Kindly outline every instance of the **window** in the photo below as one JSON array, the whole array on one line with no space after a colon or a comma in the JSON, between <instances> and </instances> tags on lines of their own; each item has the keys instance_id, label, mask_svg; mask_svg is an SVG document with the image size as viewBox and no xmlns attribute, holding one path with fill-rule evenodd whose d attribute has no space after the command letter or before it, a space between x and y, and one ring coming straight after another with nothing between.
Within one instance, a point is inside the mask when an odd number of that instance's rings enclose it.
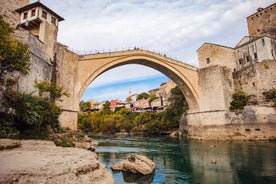
<instances>
[{"instance_id":1,"label":"window","mask_svg":"<svg viewBox=\"0 0 276 184\"><path fill-rule=\"evenodd\" d=\"M239 60L239 64L242 65L243 63L243 59L241 57Z\"/></svg>"},{"instance_id":2,"label":"window","mask_svg":"<svg viewBox=\"0 0 276 184\"><path fill-rule=\"evenodd\" d=\"M56 24L56 18L52 16L51 19L51 23Z\"/></svg>"},{"instance_id":3,"label":"window","mask_svg":"<svg viewBox=\"0 0 276 184\"><path fill-rule=\"evenodd\" d=\"M258 59L257 54L255 51L254 55L254 59Z\"/></svg>"},{"instance_id":4,"label":"window","mask_svg":"<svg viewBox=\"0 0 276 184\"><path fill-rule=\"evenodd\" d=\"M265 45L265 41L263 37L262 39L262 45L264 46Z\"/></svg>"},{"instance_id":5,"label":"window","mask_svg":"<svg viewBox=\"0 0 276 184\"><path fill-rule=\"evenodd\" d=\"M46 19L47 19L47 12L46 11L42 11L42 17Z\"/></svg>"},{"instance_id":6,"label":"window","mask_svg":"<svg viewBox=\"0 0 276 184\"><path fill-rule=\"evenodd\" d=\"M26 12L24 12L23 17L23 19L27 19L27 17L28 13Z\"/></svg>"},{"instance_id":7,"label":"window","mask_svg":"<svg viewBox=\"0 0 276 184\"><path fill-rule=\"evenodd\" d=\"M249 62L250 61L250 57L248 56L246 56L246 61Z\"/></svg>"},{"instance_id":8,"label":"window","mask_svg":"<svg viewBox=\"0 0 276 184\"><path fill-rule=\"evenodd\" d=\"M210 63L210 58L206 58L207 65L208 64Z\"/></svg>"},{"instance_id":9,"label":"window","mask_svg":"<svg viewBox=\"0 0 276 184\"><path fill-rule=\"evenodd\" d=\"M35 16L36 10L34 8L31 12L31 15L32 17Z\"/></svg>"}]
</instances>

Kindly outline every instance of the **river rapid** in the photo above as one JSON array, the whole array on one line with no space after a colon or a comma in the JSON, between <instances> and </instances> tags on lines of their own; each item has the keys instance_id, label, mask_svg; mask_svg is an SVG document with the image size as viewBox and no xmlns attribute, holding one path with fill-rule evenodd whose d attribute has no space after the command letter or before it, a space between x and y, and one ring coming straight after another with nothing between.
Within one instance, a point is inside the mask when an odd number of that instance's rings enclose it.
<instances>
[{"instance_id":1,"label":"river rapid","mask_svg":"<svg viewBox=\"0 0 276 184\"><path fill-rule=\"evenodd\" d=\"M241 184L245 183L252 184L260 183L269 184L276 183L276 142L261 142L245 141L241 142L211 141L186 141L163 136L155 137L131 136L99 135L92 135L91 137L98 141L99 145L96 150L100 161L105 164L112 173L116 184L132 183L147 184L151 183L166 184L188 184L192 183L199 184ZM154 174L146 176L132 175L127 173L117 172L112 172L110 168L111 165L118 162L123 159L127 159L127 155L134 153L144 155L155 162L156 168Z\"/></svg>"}]
</instances>

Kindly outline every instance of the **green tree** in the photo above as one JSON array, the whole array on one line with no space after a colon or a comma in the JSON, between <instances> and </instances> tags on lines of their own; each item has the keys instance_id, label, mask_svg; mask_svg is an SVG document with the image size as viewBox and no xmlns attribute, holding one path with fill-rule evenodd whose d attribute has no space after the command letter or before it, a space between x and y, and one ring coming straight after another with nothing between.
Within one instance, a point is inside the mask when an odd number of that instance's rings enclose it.
<instances>
[{"instance_id":1,"label":"green tree","mask_svg":"<svg viewBox=\"0 0 276 184\"><path fill-rule=\"evenodd\" d=\"M162 114L164 123L165 121L166 123L166 127L169 128L178 128L179 126L179 122L184 112L188 110L188 105L186 100L182 92L179 87L176 86L175 88L171 89L171 94L168 100L169 100L170 104L168 108Z\"/></svg>"},{"instance_id":2,"label":"green tree","mask_svg":"<svg viewBox=\"0 0 276 184\"><path fill-rule=\"evenodd\" d=\"M101 112L104 114L110 114L112 112L110 108L110 102L108 101L107 100L103 106L103 108Z\"/></svg>"},{"instance_id":3,"label":"green tree","mask_svg":"<svg viewBox=\"0 0 276 184\"><path fill-rule=\"evenodd\" d=\"M88 132L92 131L91 122L91 114L88 112L80 112L82 113L78 113L78 128L84 132Z\"/></svg>"},{"instance_id":4,"label":"green tree","mask_svg":"<svg viewBox=\"0 0 276 184\"><path fill-rule=\"evenodd\" d=\"M80 109L83 111L87 111L91 109L91 102L87 101L89 102L85 102L81 101L79 107L80 105Z\"/></svg>"},{"instance_id":5,"label":"green tree","mask_svg":"<svg viewBox=\"0 0 276 184\"><path fill-rule=\"evenodd\" d=\"M158 97L154 94L150 94L149 97L149 103L150 105L153 100L158 99Z\"/></svg>"},{"instance_id":6,"label":"green tree","mask_svg":"<svg viewBox=\"0 0 276 184\"><path fill-rule=\"evenodd\" d=\"M3 20L2 16L0 16L0 64L1 70L4 69L11 71L15 71L14 70L22 72L23 74L27 74L29 72L30 68L30 59L28 49L28 45L24 44L18 40L14 39L13 34L14 30L8 23Z\"/></svg>"},{"instance_id":7,"label":"green tree","mask_svg":"<svg viewBox=\"0 0 276 184\"><path fill-rule=\"evenodd\" d=\"M153 116L152 118L153 113L145 112L143 113L142 113L135 117L134 122L136 125L143 125L150 122L153 118Z\"/></svg>"},{"instance_id":8,"label":"green tree","mask_svg":"<svg viewBox=\"0 0 276 184\"><path fill-rule=\"evenodd\" d=\"M137 100L148 99L149 98L149 94L145 92L144 92L140 94L139 94L137 98Z\"/></svg>"}]
</instances>

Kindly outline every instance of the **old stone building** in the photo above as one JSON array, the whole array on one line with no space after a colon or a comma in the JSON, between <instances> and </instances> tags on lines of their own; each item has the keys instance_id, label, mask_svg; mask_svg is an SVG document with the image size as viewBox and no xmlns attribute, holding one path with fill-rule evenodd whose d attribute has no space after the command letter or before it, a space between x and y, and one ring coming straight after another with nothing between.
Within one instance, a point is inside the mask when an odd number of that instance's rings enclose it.
<instances>
[{"instance_id":1,"label":"old stone building","mask_svg":"<svg viewBox=\"0 0 276 184\"><path fill-rule=\"evenodd\" d=\"M60 21L64 20L63 18L46 6L39 2L37 2L30 4L30 0L0 0L1 5L0 8L0 15L3 16L4 20L11 24L15 29L14 35L16 38L29 45L29 49L31 65L31 69L28 75L18 74L14 77L18 78L18 83L17 90L24 93L30 93L37 92L34 86L35 81L45 81L49 82L54 81L59 85L64 87L64 91L69 93L71 98L75 95L73 88L69 85L64 86L65 81L70 80L70 78L67 73L71 73L70 69L75 70L69 67L71 62L69 61L74 60L74 67L76 64L78 56L66 49L68 48L61 44L57 43L58 25ZM63 111L59 118L62 126L71 128L72 129L77 129L77 111L72 111L71 109L65 107L72 107L76 109L79 105L69 100L65 100L62 105L58 102ZM70 84L74 85L74 79L72 79ZM63 70L65 62L67 69Z\"/></svg>"},{"instance_id":2,"label":"old stone building","mask_svg":"<svg viewBox=\"0 0 276 184\"><path fill-rule=\"evenodd\" d=\"M273 102L268 102L264 97L263 93L271 90L276 89L276 59L275 55L276 49L275 31L276 27L276 13L275 8L276 4L263 8L259 8L256 13L247 17L249 36L243 37L241 41L233 48L210 43L203 44L198 50L199 68L198 72L199 76L200 98L200 113L194 114L186 114L186 122L193 122L194 126L185 130L189 132L190 137L199 138L206 138L217 137L217 139L228 137L232 137L233 133L236 132L248 139L253 139L255 138L264 139L275 136L276 111ZM250 96L250 101L243 111L235 112L228 111L232 100L232 95L236 89L240 89ZM198 118L198 123L194 120Z\"/></svg>"},{"instance_id":3,"label":"old stone building","mask_svg":"<svg viewBox=\"0 0 276 184\"><path fill-rule=\"evenodd\" d=\"M199 67L202 68L218 65L225 66L229 68L234 69L236 68L236 66L235 62L233 62L235 59L235 49L230 47L224 46L219 45L210 43L204 43L197 51L198 53Z\"/></svg>"},{"instance_id":4,"label":"old stone building","mask_svg":"<svg viewBox=\"0 0 276 184\"><path fill-rule=\"evenodd\" d=\"M57 39L58 27L59 22L64 20L63 18L43 4L38 1L39 2L32 3L15 10L15 11L19 13L20 16L18 25L27 30L34 36L38 38L43 44L47 54L51 56L53 56L55 51L55 47Z\"/></svg>"},{"instance_id":5,"label":"old stone building","mask_svg":"<svg viewBox=\"0 0 276 184\"><path fill-rule=\"evenodd\" d=\"M248 94L258 96L257 101L262 102L262 92L267 91L273 88L276 88L276 81L274 74L273 74L276 57L276 42L275 37L273 37L275 26L275 8L276 4L273 5L257 10L257 12L247 18L249 31L250 36L244 36L238 44L233 48L210 43L205 43L197 50L199 63L199 81L201 90L201 105L202 109L210 105L207 101L210 98L215 98L211 95L216 93L217 102L214 102L214 109L228 109L232 98L228 96L233 93L234 89L242 89ZM263 31L258 31L254 32L256 26ZM265 65L267 69L265 71L263 66ZM217 85L220 81L222 85ZM215 80L216 84L211 83Z\"/></svg>"},{"instance_id":6,"label":"old stone building","mask_svg":"<svg viewBox=\"0 0 276 184\"><path fill-rule=\"evenodd\" d=\"M29 45L30 58L31 62L31 69L29 74L25 76L21 75L19 77L18 90L22 92L30 93L35 91L34 84L34 80L41 81L46 81L50 82L52 78L53 65L55 49L57 42L58 22L64 20L64 19L57 14L41 3L37 2L29 4L29 0L16 0L12 3L9 1L1 0L1 4L0 13L3 17L5 21L9 22L15 29L15 37L25 43Z\"/></svg>"},{"instance_id":7,"label":"old stone building","mask_svg":"<svg viewBox=\"0 0 276 184\"><path fill-rule=\"evenodd\" d=\"M276 40L267 36L259 36L261 37L253 36L246 36L237 44L235 48L236 58L236 68L237 70L241 70L241 69L249 66L256 63L261 62L265 60L275 60L276 58Z\"/></svg>"},{"instance_id":8,"label":"old stone building","mask_svg":"<svg viewBox=\"0 0 276 184\"><path fill-rule=\"evenodd\" d=\"M247 17L247 21L249 36L267 36L272 38L276 38L276 13L275 15L276 7L276 3L273 4L265 8L258 8L256 13L253 14Z\"/></svg>"},{"instance_id":9,"label":"old stone building","mask_svg":"<svg viewBox=\"0 0 276 184\"><path fill-rule=\"evenodd\" d=\"M176 85L172 80L167 81L169 82L165 82L160 85L160 87L155 90L151 91L148 92L156 95L155 96L158 98L151 102L151 107L153 108L157 108L164 109L170 104L169 99L169 98L171 94L171 89L172 89L177 86Z\"/></svg>"}]
</instances>

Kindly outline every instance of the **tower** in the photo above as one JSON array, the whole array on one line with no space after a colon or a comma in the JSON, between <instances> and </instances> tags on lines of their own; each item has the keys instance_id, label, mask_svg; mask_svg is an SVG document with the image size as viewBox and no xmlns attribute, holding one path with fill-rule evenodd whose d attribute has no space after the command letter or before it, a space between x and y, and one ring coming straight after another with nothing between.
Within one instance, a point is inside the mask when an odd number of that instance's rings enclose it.
<instances>
[{"instance_id":1,"label":"tower","mask_svg":"<svg viewBox=\"0 0 276 184\"><path fill-rule=\"evenodd\" d=\"M256 13L253 14L247 17L248 31L250 36L268 36L272 38L276 38L276 3L273 4L265 8L258 8Z\"/></svg>"},{"instance_id":2,"label":"tower","mask_svg":"<svg viewBox=\"0 0 276 184\"><path fill-rule=\"evenodd\" d=\"M29 31L35 36L45 45L46 51L50 56L54 56L54 47L57 40L58 25L60 21L63 21L64 19L56 13L43 4L38 1L37 2L30 4L16 10L14 10L20 14L19 26Z\"/></svg>"}]
</instances>

